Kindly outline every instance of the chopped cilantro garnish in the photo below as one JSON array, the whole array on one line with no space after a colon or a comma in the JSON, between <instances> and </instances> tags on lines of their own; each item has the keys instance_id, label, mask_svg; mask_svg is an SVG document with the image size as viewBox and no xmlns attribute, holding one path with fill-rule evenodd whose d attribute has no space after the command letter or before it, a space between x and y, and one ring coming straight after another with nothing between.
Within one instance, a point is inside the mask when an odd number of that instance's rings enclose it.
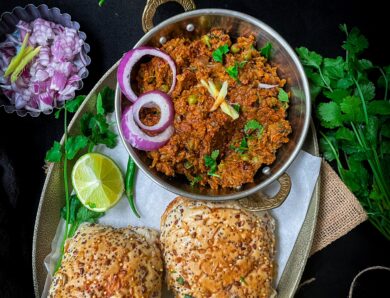
<instances>
[{"instance_id":1,"label":"chopped cilantro garnish","mask_svg":"<svg viewBox=\"0 0 390 298\"><path fill-rule=\"evenodd\" d=\"M259 137L262 133L264 129L263 127L257 120L253 119L247 122L244 128L244 133L248 135L257 130L258 131L258 135Z\"/></svg>"},{"instance_id":2,"label":"chopped cilantro garnish","mask_svg":"<svg viewBox=\"0 0 390 298\"><path fill-rule=\"evenodd\" d=\"M269 60L271 53L272 48L272 44L269 42L267 42L260 50L261 55L265 57L268 61Z\"/></svg>"},{"instance_id":3,"label":"chopped cilantro garnish","mask_svg":"<svg viewBox=\"0 0 390 298\"><path fill-rule=\"evenodd\" d=\"M225 44L225 45L219 47L214 51L213 51L212 55L213 59L217 62L223 63L223 56L230 51L228 45Z\"/></svg>"},{"instance_id":4,"label":"chopped cilantro garnish","mask_svg":"<svg viewBox=\"0 0 390 298\"><path fill-rule=\"evenodd\" d=\"M279 101L284 102L289 102L289 98L287 92L286 92L281 88L280 87L278 97Z\"/></svg>"},{"instance_id":5,"label":"chopped cilantro garnish","mask_svg":"<svg viewBox=\"0 0 390 298\"><path fill-rule=\"evenodd\" d=\"M245 153L248 149L249 149L246 137L244 136L240 143L239 147L236 147L231 145L230 148L231 149L241 154Z\"/></svg>"},{"instance_id":6,"label":"chopped cilantro garnish","mask_svg":"<svg viewBox=\"0 0 390 298\"><path fill-rule=\"evenodd\" d=\"M186 294L185 293L184 298L195 298L193 296Z\"/></svg>"},{"instance_id":7,"label":"chopped cilantro garnish","mask_svg":"<svg viewBox=\"0 0 390 298\"><path fill-rule=\"evenodd\" d=\"M205 164L209 169L208 173L207 174L211 176L215 176L218 177L220 176L214 173L217 171L217 162L216 160L219 154L219 150L214 150L209 157L209 155L204 156Z\"/></svg>"},{"instance_id":8,"label":"chopped cilantro garnish","mask_svg":"<svg viewBox=\"0 0 390 298\"><path fill-rule=\"evenodd\" d=\"M236 62L235 65L227 67L226 70L226 71L229 75L231 77L235 80L237 81L238 79L238 66Z\"/></svg>"},{"instance_id":9,"label":"chopped cilantro garnish","mask_svg":"<svg viewBox=\"0 0 390 298\"><path fill-rule=\"evenodd\" d=\"M237 81L238 81L238 74L239 68L243 68L247 61L238 62L236 61L234 65L226 68L226 71L229 75L230 76Z\"/></svg>"},{"instance_id":10,"label":"chopped cilantro garnish","mask_svg":"<svg viewBox=\"0 0 390 298\"><path fill-rule=\"evenodd\" d=\"M190 186L195 186L195 184L196 184L202 180L203 179L199 176L195 176L193 180L192 180L190 184L192 185Z\"/></svg>"}]
</instances>

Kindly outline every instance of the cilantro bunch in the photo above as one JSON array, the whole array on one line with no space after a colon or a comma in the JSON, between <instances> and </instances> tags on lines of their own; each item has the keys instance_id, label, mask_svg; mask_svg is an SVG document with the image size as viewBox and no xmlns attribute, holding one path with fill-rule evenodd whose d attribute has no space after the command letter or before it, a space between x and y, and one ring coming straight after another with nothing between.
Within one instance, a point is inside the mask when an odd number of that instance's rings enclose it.
<instances>
[{"instance_id":1,"label":"cilantro bunch","mask_svg":"<svg viewBox=\"0 0 390 298\"><path fill-rule=\"evenodd\" d=\"M386 238L390 240L390 119L390 102L388 96L390 73L390 66L382 68L374 65L371 61L359 57L368 46L368 40L355 28L349 31L344 23L339 29L346 34L346 39L342 46L345 51L345 57L324 58L319 54L302 47L296 49L309 80L311 92L320 126L320 148L325 159L336 164L341 179L356 196L366 211L371 222Z\"/></svg>"},{"instance_id":2,"label":"cilantro bunch","mask_svg":"<svg viewBox=\"0 0 390 298\"><path fill-rule=\"evenodd\" d=\"M107 122L106 115L114 111L114 91L106 86L102 91L98 93L96 103L96 113L84 113L80 120L81 134L69 136L67 127L68 125L68 112L76 112L85 99L84 95L78 96L72 100L68 100L61 109L54 114L57 120L62 112L64 115L64 140L62 146L59 141L55 141L51 149L47 151L45 160L49 162L63 162L63 173L65 197L65 206L61 212L61 216L65 219L66 223L64 236L61 247L61 255L57 264L57 270L61 263L65 240L73 235L80 223L85 222L94 222L105 213L90 211L82 205L77 196L70 196L68 181L68 161L73 160L81 150L92 151L95 145L103 144L110 148L114 148L117 143L117 136L110 128L110 123Z\"/></svg>"}]
</instances>

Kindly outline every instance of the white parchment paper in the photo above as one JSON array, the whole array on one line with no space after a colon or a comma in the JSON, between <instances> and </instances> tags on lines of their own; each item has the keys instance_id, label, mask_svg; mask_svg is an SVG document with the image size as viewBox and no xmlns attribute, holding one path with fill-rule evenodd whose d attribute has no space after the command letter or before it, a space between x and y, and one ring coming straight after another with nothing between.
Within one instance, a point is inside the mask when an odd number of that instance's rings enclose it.
<instances>
[{"instance_id":1,"label":"white parchment paper","mask_svg":"<svg viewBox=\"0 0 390 298\"><path fill-rule=\"evenodd\" d=\"M319 175L321 159L303 151L302 150L287 171L291 178L292 182L292 187L288 197L282 206L271 211L272 214L276 221L277 249L276 261L278 265L278 269L276 281L276 286L279 281L295 243L300 230L306 215L315 185ZM139 169L136 174L135 185L135 192L136 204L141 216L140 220L134 216L130 208L126 197L125 196L99 220L100 223L117 227L123 227L128 225L149 227L159 230L160 218L167 206L177 195L166 190L156 184L141 171ZM65 223L61 221L57 230L57 234L52 243L52 253L44 260L49 274L41 297L47 297L51 273L53 272L58 254L61 238L57 235L63 233L62 227ZM122 143L118 142L118 144L114 149L110 149L104 146L96 146L95 151L100 152L109 156L114 160L125 174L128 158L128 153ZM271 195L277 192L279 186L277 181L265 189L265 193Z\"/></svg>"}]
</instances>

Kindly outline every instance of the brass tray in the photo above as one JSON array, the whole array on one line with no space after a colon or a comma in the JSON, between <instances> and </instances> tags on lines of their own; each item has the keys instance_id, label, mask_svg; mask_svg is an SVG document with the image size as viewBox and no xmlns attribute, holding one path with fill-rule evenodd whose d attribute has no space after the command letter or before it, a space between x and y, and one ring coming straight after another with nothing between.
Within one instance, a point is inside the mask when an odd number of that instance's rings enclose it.
<instances>
[{"instance_id":1,"label":"brass tray","mask_svg":"<svg viewBox=\"0 0 390 298\"><path fill-rule=\"evenodd\" d=\"M40 297L44 286L47 273L44 264L44 258L51 252L51 242L55 235L60 218L60 209L65 205L62 164L50 164L43 188L37 213L34 230L32 256L33 280L35 293L36 297ZM306 263L310 250L316 223L319 200L319 182L317 182L304 222L277 288L278 293L278 297L293 297L298 285ZM116 71L119 63L116 63L99 81L94 87L88 95L85 101L75 115L69 125L69 135L78 133L80 129L79 124L80 117L86 112L95 111L96 95L105 85L115 89L116 83ZM303 149L308 152L317 156L319 155L317 139L313 124L312 124ZM71 162L69 166L73 166Z\"/></svg>"}]
</instances>

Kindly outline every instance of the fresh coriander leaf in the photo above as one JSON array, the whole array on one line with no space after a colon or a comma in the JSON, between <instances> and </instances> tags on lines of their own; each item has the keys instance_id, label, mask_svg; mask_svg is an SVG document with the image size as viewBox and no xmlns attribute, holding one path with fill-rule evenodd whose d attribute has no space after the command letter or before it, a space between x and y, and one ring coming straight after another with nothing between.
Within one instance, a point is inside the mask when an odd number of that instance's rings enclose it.
<instances>
[{"instance_id":1,"label":"fresh coriander leaf","mask_svg":"<svg viewBox=\"0 0 390 298\"><path fill-rule=\"evenodd\" d=\"M112 113L114 110L115 92L114 90L106 86L99 94L101 94L102 102L102 106L105 112L105 116L108 113Z\"/></svg>"},{"instance_id":2,"label":"fresh coriander leaf","mask_svg":"<svg viewBox=\"0 0 390 298\"><path fill-rule=\"evenodd\" d=\"M348 90L342 89L334 89L332 92L328 90L325 90L323 93L326 98L331 99L337 103L339 103L346 97L350 95Z\"/></svg>"},{"instance_id":3,"label":"fresh coriander leaf","mask_svg":"<svg viewBox=\"0 0 390 298\"><path fill-rule=\"evenodd\" d=\"M245 125L244 130L245 134L247 134L248 135L257 130L257 133L259 137L262 133L264 129L263 127L257 120L253 119L251 120L249 120Z\"/></svg>"},{"instance_id":4,"label":"fresh coriander leaf","mask_svg":"<svg viewBox=\"0 0 390 298\"><path fill-rule=\"evenodd\" d=\"M354 83L351 77L347 77L339 79L336 83L336 88L343 89L347 89L352 86L354 85Z\"/></svg>"},{"instance_id":5,"label":"fresh coriander leaf","mask_svg":"<svg viewBox=\"0 0 390 298\"><path fill-rule=\"evenodd\" d=\"M335 160L338 153L337 151L335 153L332 149L332 146L335 148L337 149L338 148L337 141L333 135L329 133L327 135L326 133L327 141L324 137L321 137L320 140L319 144L321 151L323 155L326 160L331 161ZM330 145L329 142L331 143L332 145L333 146ZM329 140L330 141L328 142L327 140Z\"/></svg>"},{"instance_id":6,"label":"fresh coriander leaf","mask_svg":"<svg viewBox=\"0 0 390 298\"><path fill-rule=\"evenodd\" d=\"M354 141L355 140L355 136L352 130L349 129L345 127L341 127L336 131L335 135L335 138L338 140Z\"/></svg>"},{"instance_id":7,"label":"fresh coriander leaf","mask_svg":"<svg viewBox=\"0 0 390 298\"><path fill-rule=\"evenodd\" d=\"M336 80L340 79L344 77L344 70L346 66L343 58L339 56L335 59L331 58L324 58L323 61L323 74L328 77L334 80Z\"/></svg>"},{"instance_id":8,"label":"fresh coriander leaf","mask_svg":"<svg viewBox=\"0 0 390 298\"><path fill-rule=\"evenodd\" d=\"M267 42L260 50L261 55L264 57L268 60L270 59L272 48L272 44L269 42Z\"/></svg>"},{"instance_id":9,"label":"fresh coriander leaf","mask_svg":"<svg viewBox=\"0 0 390 298\"><path fill-rule=\"evenodd\" d=\"M226 44L219 47L214 51L213 51L212 55L213 59L217 62L223 63L223 56L227 53L229 52L229 48L227 44Z\"/></svg>"},{"instance_id":10,"label":"fresh coriander leaf","mask_svg":"<svg viewBox=\"0 0 390 298\"><path fill-rule=\"evenodd\" d=\"M236 61L235 65L227 67L226 70L226 71L229 75L231 77L235 80L238 81L238 65Z\"/></svg>"},{"instance_id":11,"label":"fresh coriander leaf","mask_svg":"<svg viewBox=\"0 0 390 298\"><path fill-rule=\"evenodd\" d=\"M299 47L301 48L297 48L296 50L303 65L309 66L312 67L319 69L321 67L322 61L322 56L319 54L313 51L309 51L308 49L304 47Z\"/></svg>"},{"instance_id":12,"label":"fresh coriander leaf","mask_svg":"<svg viewBox=\"0 0 390 298\"><path fill-rule=\"evenodd\" d=\"M243 139L241 141L239 148L237 148L237 152L241 153L241 154L248 150L249 149L248 145L247 140L244 136Z\"/></svg>"},{"instance_id":13,"label":"fresh coriander leaf","mask_svg":"<svg viewBox=\"0 0 390 298\"><path fill-rule=\"evenodd\" d=\"M99 144L103 144L110 148L114 148L117 143L117 135L111 131L106 119L105 116L100 114L94 115L90 113L85 113L81 118L81 130L84 136L88 137L91 142L96 145Z\"/></svg>"},{"instance_id":14,"label":"fresh coriander leaf","mask_svg":"<svg viewBox=\"0 0 390 298\"><path fill-rule=\"evenodd\" d=\"M89 122L90 124L91 119L94 115L91 113L84 113L81 118L80 121L80 126L82 134L88 137L91 135L91 131L89 127Z\"/></svg>"},{"instance_id":15,"label":"fresh coriander leaf","mask_svg":"<svg viewBox=\"0 0 390 298\"><path fill-rule=\"evenodd\" d=\"M289 102L289 98L288 93L283 90L285 89L280 88L279 91L278 97L279 101L284 102Z\"/></svg>"},{"instance_id":16,"label":"fresh coriander leaf","mask_svg":"<svg viewBox=\"0 0 390 298\"><path fill-rule=\"evenodd\" d=\"M81 149L85 148L88 144L88 139L87 137L82 135L77 135L79 136L72 137L68 137L68 139L65 148L66 156L68 160L72 160Z\"/></svg>"},{"instance_id":17,"label":"fresh coriander leaf","mask_svg":"<svg viewBox=\"0 0 390 298\"><path fill-rule=\"evenodd\" d=\"M193 296L186 294L185 293L184 298L195 298Z\"/></svg>"},{"instance_id":18,"label":"fresh coriander leaf","mask_svg":"<svg viewBox=\"0 0 390 298\"><path fill-rule=\"evenodd\" d=\"M368 186L369 176L367 171L363 165L362 161L356 159L352 157L348 158L349 170L345 170L343 173L344 181L348 187L351 191L358 194L362 196L368 196L368 190L367 192Z\"/></svg>"},{"instance_id":19,"label":"fresh coriander leaf","mask_svg":"<svg viewBox=\"0 0 390 298\"><path fill-rule=\"evenodd\" d=\"M56 119L59 119L62 109L61 107L60 109L59 109L54 113L56 114L54 114Z\"/></svg>"},{"instance_id":20,"label":"fresh coriander leaf","mask_svg":"<svg viewBox=\"0 0 390 298\"><path fill-rule=\"evenodd\" d=\"M317 71L316 73L316 70L311 68L307 66L304 66L304 69L307 76L310 82L317 86L325 87L324 83L321 77Z\"/></svg>"},{"instance_id":21,"label":"fresh coriander leaf","mask_svg":"<svg viewBox=\"0 0 390 298\"><path fill-rule=\"evenodd\" d=\"M105 110L103 106L103 101L101 93L98 93L96 104L96 108L97 114L101 114L103 115L105 114Z\"/></svg>"},{"instance_id":22,"label":"fresh coriander leaf","mask_svg":"<svg viewBox=\"0 0 390 298\"><path fill-rule=\"evenodd\" d=\"M104 212L98 212L92 211L82 205L82 204L76 195L72 195L70 198L70 202L69 225L70 223L69 237L73 237L81 223L86 222L95 223L97 220L99 218L105 214ZM63 207L61 211L61 217L66 220L66 207Z\"/></svg>"},{"instance_id":23,"label":"fresh coriander leaf","mask_svg":"<svg viewBox=\"0 0 390 298\"><path fill-rule=\"evenodd\" d=\"M191 184L192 187L196 185L195 184L199 183L202 179L200 176L195 176L193 180L192 180L190 184Z\"/></svg>"},{"instance_id":24,"label":"fresh coriander leaf","mask_svg":"<svg viewBox=\"0 0 390 298\"><path fill-rule=\"evenodd\" d=\"M320 120L322 125L326 128L334 128L342 125L342 117L340 107L337 103L333 102L328 102L330 103L320 103L318 106L318 116Z\"/></svg>"},{"instance_id":25,"label":"fresh coriander leaf","mask_svg":"<svg viewBox=\"0 0 390 298\"><path fill-rule=\"evenodd\" d=\"M352 141L341 140L340 144L339 142L338 144L339 148L347 154L356 156L358 155L362 157L361 160L366 159L366 153L364 149L360 146L358 142L354 141L350 142Z\"/></svg>"},{"instance_id":26,"label":"fresh coriander leaf","mask_svg":"<svg viewBox=\"0 0 390 298\"><path fill-rule=\"evenodd\" d=\"M219 154L219 150L215 150L213 151L212 151L211 155L205 155L204 157L205 165L209 168L208 175L213 176L217 175L215 173L217 170L217 164L216 160Z\"/></svg>"},{"instance_id":27,"label":"fresh coriander leaf","mask_svg":"<svg viewBox=\"0 0 390 298\"><path fill-rule=\"evenodd\" d=\"M46 155L45 160L51 162L58 162L60 161L62 157L61 146L59 142L55 141L53 144L52 148L47 151Z\"/></svg>"},{"instance_id":28,"label":"fresh coriander leaf","mask_svg":"<svg viewBox=\"0 0 390 298\"><path fill-rule=\"evenodd\" d=\"M76 112L78 108L79 108L86 97L85 95L80 95L75 98L71 100L66 101L65 104L65 109L70 112Z\"/></svg>"},{"instance_id":29,"label":"fresh coriander leaf","mask_svg":"<svg viewBox=\"0 0 390 298\"><path fill-rule=\"evenodd\" d=\"M238 153L242 154L244 153L249 149L247 141L247 138L244 136L241 141L239 147L235 147L231 145L230 148L232 150L236 151Z\"/></svg>"},{"instance_id":30,"label":"fresh coriander leaf","mask_svg":"<svg viewBox=\"0 0 390 298\"><path fill-rule=\"evenodd\" d=\"M358 54L364 51L368 46L368 40L360 33L359 29L355 28L352 28L351 32L348 34L347 38L342 47L346 50L347 50L350 56L350 57Z\"/></svg>"},{"instance_id":31,"label":"fresh coriander leaf","mask_svg":"<svg viewBox=\"0 0 390 298\"><path fill-rule=\"evenodd\" d=\"M361 101L358 97L354 96L347 96L347 97L343 99L342 103L340 103L340 107L342 112L344 113L343 118L344 121L349 122L351 121L360 123L364 121L364 115L361 103Z\"/></svg>"},{"instance_id":32,"label":"fresh coriander leaf","mask_svg":"<svg viewBox=\"0 0 390 298\"><path fill-rule=\"evenodd\" d=\"M234 104L232 104L233 109L238 113L240 112L240 105L236 103Z\"/></svg>"},{"instance_id":33,"label":"fresh coriander leaf","mask_svg":"<svg viewBox=\"0 0 390 298\"><path fill-rule=\"evenodd\" d=\"M184 285L185 281L183 277L181 276L179 276L176 280L180 285Z\"/></svg>"},{"instance_id":34,"label":"fresh coriander leaf","mask_svg":"<svg viewBox=\"0 0 390 298\"><path fill-rule=\"evenodd\" d=\"M359 59L357 65L358 63L358 68L362 71L364 71L372 69L374 67L371 61L366 59Z\"/></svg>"},{"instance_id":35,"label":"fresh coriander leaf","mask_svg":"<svg viewBox=\"0 0 390 298\"><path fill-rule=\"evenodd\" d=\"M369 114L374 115L382 115L387 116L385 115L390 115L390 102L386 100L375 100L368 103L367 108Z\"/></svg>"},{"instance_id":36,"label":"fresh coriander leaf","mask_svg":"<svg viewBox=\"0 0 390 298\"><path fill-rule=\"evenodd\" d=\"M211 157L214 161L215 160L216 160L219 154L219 150L214 150L213 152L212 150Z\"/></svg>"},{"instance_id":37,"label":"fresh coriander leaf","mask_svg":"<svg viewBox=\"0 0 390 298\"><path fill-rule=\"evenodd\" d=\"M369 101L375 98L375 86L372 82L369 82L365 83L361 83L359 84L365 101ZM355 96L359 96L359 94L357 90L355 90Z\"/></svg>"}]
</instances>

